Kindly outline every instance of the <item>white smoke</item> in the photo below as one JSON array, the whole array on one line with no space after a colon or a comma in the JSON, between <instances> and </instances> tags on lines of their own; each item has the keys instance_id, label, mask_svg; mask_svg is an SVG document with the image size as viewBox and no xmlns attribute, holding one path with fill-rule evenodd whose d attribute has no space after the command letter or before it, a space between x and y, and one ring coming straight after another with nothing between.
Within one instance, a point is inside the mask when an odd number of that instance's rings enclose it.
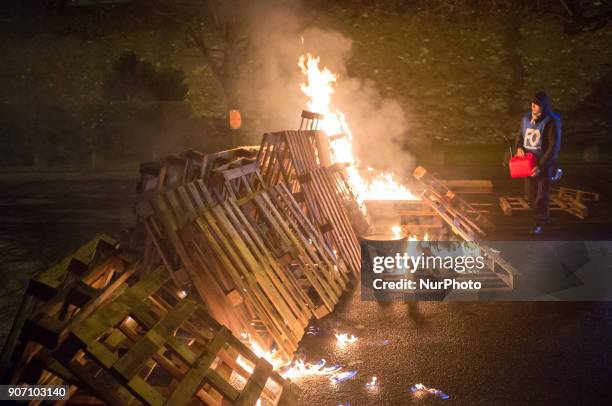
<instances>
[{"instance_id":1,"label":"white smoke","mask_svg":"<svg viewBox=\"0 0 612 406\"><path fill-rule=\"evenodd\" d=\"M353 144L357 157L366 165L382 171L392 171L399 175L409 174L414 165L414 160L402 147L409 130L405 113L399 103L382 95L374 82L348 76L347 62L351 59L352 40L341 33L310 26L296 15L299 5L292 8L257 9L254 16L256 22L252 36L253 70L244 77L243 93L248 94L253 102L249 107L252 116L256 117L264 131L276 131L298 128L301 111L307 109L307 97L300 91L300 84L307 80L298 66L299 56L308 53L320 58L320 67L325 66L338 75L338 81L332 99L332 106L344 113L354 137Z\"/></svg>"}]
</instances>

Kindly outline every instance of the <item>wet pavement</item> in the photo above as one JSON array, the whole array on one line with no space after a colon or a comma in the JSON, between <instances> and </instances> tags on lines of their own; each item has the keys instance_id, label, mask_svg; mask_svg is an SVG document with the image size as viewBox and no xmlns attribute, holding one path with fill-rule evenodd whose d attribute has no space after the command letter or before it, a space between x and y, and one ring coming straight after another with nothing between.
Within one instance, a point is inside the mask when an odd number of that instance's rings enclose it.
<instances>
[{"instance_id":1,"label":"wet pavement","mask_svg":"<svg viewBox=\"0 0 612 406\"><path fill-rule=\"evenodd\" d=\"M132 203L136 197L135 188L136 179L126 180L98 180L92 181L75 179L58 181L0 181L0 345L2 345L20 303L23 292L30 277L68 255L99 233L106 233L116 238L134 222Z\"/></svg>"},{"instance_id":2,"label":"wet pavement","mask_svg":"<svg viewBox=\"0 0 612 406\"><path fill-rule=\"evenodd\" d=\"M345 370L357 370L356 378L334 384L326 377L300 378L295 380L302 390L300 404L335 405L349 403L353 405L455 404L476 405L505 405L612 404L612 303L552 303L544 302L450 303L422 302L418 304L361 302L358 286L346 293L333 314L317 322L322 332L317 336L306 335L301 347L305 359L314 362L324 357L329 364L342 364ZM30 275L65 256L99 232L104 232L116 236L133 223L132 203L135 197L135 180L113 181L79 181L0 182L0 341L4 339L18 306L22 290ZM416 398L409 389L418 382L450 394L449 401L431 396ZM339 347L333 333L349 333L358 336L358 342ZM380 384L374 389L364 388L374 375Z\"/></svg>"},{"instance_id":3,"label":"wet pavement","mask_svg":"<svg viewBox=\"0 0 612 406\"><path fill-rule=\"evenodd\" d=\"M307 361L315 362L323 358L330 364L342 364L345 370L355 370L359 372L354 379L332 384L327 377L296 378L295 382L302 388L301 404L339 405L349 403L353 405L458 404L471 405L513 405L610 404L612 400L612 348L612 303L514 302L462 302L448 303L432 302L379 304L375 302L361 302L358 287L347 293L332 315L320 322L321 334L306 337L300 345ZM418 398L411 394L410 388L417 383L442 390L450 396L449 401L433 396ZM333 333L349 333L359 337L354 344L339 345ZM364 387L375 375L380 383L374 391Z\"/></svg>"}]
</instances>

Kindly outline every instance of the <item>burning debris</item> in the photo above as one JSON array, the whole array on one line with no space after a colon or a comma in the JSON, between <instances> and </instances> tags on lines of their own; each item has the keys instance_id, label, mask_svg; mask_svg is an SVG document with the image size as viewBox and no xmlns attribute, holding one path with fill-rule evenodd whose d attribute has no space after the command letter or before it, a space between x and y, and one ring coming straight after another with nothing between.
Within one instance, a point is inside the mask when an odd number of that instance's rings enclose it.
<instances>
[{"instance_id":1,"label":"burning debris","mask_svg":"<svg viewBox=\"0 0 612 406\"><path fill-rule=\"evenodd\" d=\"M352 379L356 377L359 371L353 370L350 371L345 371L334 374L329 378L331 382L336 383L344 382L344 381Z\"/></svg>"},{"instance_id":2,"label":"burning debris","mask_svg":"<svg viewBox=\"0 0 612 406\"><path fill-rule=\"evenodd\" d=\"M335 336L339 345L351 344L357 342L358 338L355 336L351 334L344 333L342 334L335 334Z\"/></svg>"},{"instance_id":3,"label":"burning debris","mask_svg":"<svg viewBox=\"0 0 612 406\"><path fill-rule=\"evenodd\" d=\"M305 362L302 360L296 360L289 366L284 367L280 369L280 374L285 378L295 379L296 378L316 376L329 376L335 374L343 368L339 365L334 365L327 367L325 358L321 360L314 364Z\"/></svg>"},{"instance_id":4,"label":"burning debris","mask_svg":"<svg viewBox=\"0 0 612 406\"><path fill-rule=\"evenodd\" d=\"M450 398L450 396L444 392L438 389L433 388L429 388L421 383L417 383L410 388L412 394L417 397L422 397L430 395L432 396L436 396L440 398L445 400Z\"/></svg>"}]
</instances>

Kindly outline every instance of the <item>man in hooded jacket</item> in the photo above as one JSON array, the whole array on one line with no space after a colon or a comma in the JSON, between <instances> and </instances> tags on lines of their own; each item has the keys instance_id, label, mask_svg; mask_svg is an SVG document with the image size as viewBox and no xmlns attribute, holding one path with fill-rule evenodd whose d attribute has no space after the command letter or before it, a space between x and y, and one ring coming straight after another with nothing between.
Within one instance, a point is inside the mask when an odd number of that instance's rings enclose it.
<instances>
[{"instance_id":1,"label":"man in hooded jacket","mask_svg":"<svg viewBox=\"0 0 612 406\"><path fill-rule=\"evenodd\" d=\"M560 116L552 112L548 95L541 91L535 94L531 102L531 110L524 115L522 119L520 131L515 140L516 155L520 157L527 153L533 153L537 159L537 164L530 177L525 178L525 194L528 201L535 213L536 223L530 234L540 235L549 218L549 212L548 208L550 192L550 186L553 176L557 176L557 161L560 149L561 139L561 121Z\"/></svg>"}]
</instances>

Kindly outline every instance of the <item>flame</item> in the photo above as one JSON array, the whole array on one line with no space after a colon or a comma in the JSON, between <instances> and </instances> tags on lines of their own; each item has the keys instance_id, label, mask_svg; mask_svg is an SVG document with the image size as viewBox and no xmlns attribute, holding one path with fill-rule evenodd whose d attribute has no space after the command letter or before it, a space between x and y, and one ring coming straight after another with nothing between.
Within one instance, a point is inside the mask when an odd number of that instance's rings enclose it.
<instances>
[{"instance_id":1,"label":"flame","mask_svg":"<svg viewBox=\"0 0 612 406\"><path fill-rule=\"evenodd\" d=\"M410 388L410 391L417 397L422 397L427 394L433 395L439 397L443 399L448 399L451 397L444 392L438 389L434 388L430 388L421 383L417 383Z\"/></svg>"},{"instance_id":2,"label":"flame","mask_svg":"<svg viewBox=\"0 0 612 406\"><path fill-rule=\"evenodd\" d=\"M378 378L375 376L374 375L368 383L366 383L365 387L370 390L376 390L378 387Z\"/></svg>"},{"instance_id":3,"label":"flame","mask_svg":"<svg viewBox=\"0 0 612 406\"><path fill-rule=\"evenodd\" d=\"M325 358L320 360L320 361L314 364L305 362L302 360L296 360L290 367L286 368L279 373L285 378L295 379L295 378L311 376L329 376L338 372L341 368L340 366L334 365L327 367Z\"/></svg>"},{"instance_id":4,"label":"flame","mask_svg":"<svg viewBox=\"0 0 612 406\"><path fill-rule=\"evenodd\" d=\"M300 85L300 89L309 99L307 104L309 111L325 115L321 123L321 128L329 137L333 137L330 142L333 162L346 163L350 165L346 168L349 181L357 197L357 201L361 205L367 200L420 200L404 186L397 183L394 179L392 173L380 173L367 183L358 171L359 162L355 157L352 146L353 135L348 125L345 115L340 111L330 107L337 79L337 75L325 67L319 68L320 59L309 54L300 56L298 64L302 72L307 78L307 82ZM372 172L372 168L367 169Z\"/></svg>"},{"instance_id":5,"label":"flame","mask_svg":"<svg viewBox=\"0 0 612 406\"><path fill-rule=\"evenodd\" d=\"M393 240L401 239L401 230L402 232L401 226L397 225L395 225L391 227L392 237Z\"/></svg>"},{"instance_id":6,"label":"flame","mask_svg":"<svg viewBox=\"0 0 612 406\"><path fill-rule=\"evenodd\" d=\"M280 375L286 378L292 378L312 376L327 376L338 372L342 367L335 365L326 368L326 360L322 359L316 363L308 363L300 359L287 363L285 363L276 356L276 351L264 351L259 344L251 338L250 334L243 332L240 336L250 348L258 357L262 357L272 364L274 370L279 371ZM236 362L251 374L254 370L254 366L241 356L238 356ZM356 340L356 337L352 337Z\"/></svg>"},{"instance_id":7,"label":"flame","mask_svg":"<svg viewBox=\"0 0 612 406\"><path fill-rule=\"evenodd\" d=\"M397 240L402 238L402 230L401 226L397 225L395 225L391 227L392 239ZM429 241L429 237L428 232L425 232L425 233L422 238L420 238L416 235L412 235L408 236L408 241L412 242L413 241Z\"/></svg>"},{"instance_id":8,"label":"flame","mask_svg":"<svg viewBox=\"0 0 612 406\"><path fill-rule=\"evenodd\" d=\"M347 344L351 344L359 340L358 339L357 337L353 335L349 335L346 333L342 333L344 334L335 334L338 344L342 345Z\"/></svg>"},{"instance_id":9,"label":"flame","mask_svg":"<svg viewBox=\"0 0 612 406\"><path fill-rule=\"evenodd\" d=\"M267 351L262 348L256 341L251 338L250 334L242 331L241 336L242 340L246 343L257 357L263 358L267 360L273 367L273 369L277 370L288 364L280 359L277 355L275 350L271 351ZM240 357L238 357L237 362L246 370L251 372L253 371L253 367Z\"/></svg>"}]
</instances>

